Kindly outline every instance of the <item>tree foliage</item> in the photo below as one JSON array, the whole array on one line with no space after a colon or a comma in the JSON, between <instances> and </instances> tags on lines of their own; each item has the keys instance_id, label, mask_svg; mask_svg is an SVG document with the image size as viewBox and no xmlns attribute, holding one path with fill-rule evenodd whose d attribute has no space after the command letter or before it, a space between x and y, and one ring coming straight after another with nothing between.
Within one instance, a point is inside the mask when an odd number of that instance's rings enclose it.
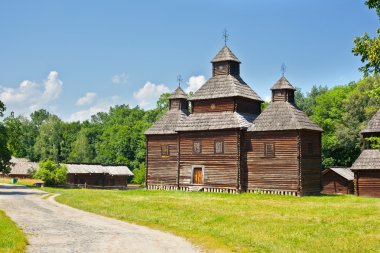
<instances>
[{"instance_id":1,"label":"tree foliage","mask_svg":"<svg viewBox=\"0 0 380 253\"><path fill-rule=\"evenodd\" d=\"M10 170L10 166L11 152L8 148L8 137L7 130L3 123L0 123L0 172L7 174ZM2 117L4 112L6 108L3 102L1 100L0 103L0 117Z\"/></svg>"},{"instance_id":2,"label":"tree foliage","mask_svg":"<svg viewBox=\"0 0 380 253\"><path fill-rule=\"evenodd\" d=\"M380 74L380 29L377 29L377 36L371 38L369 34L365 33L362 37L356 37L354 40L354 46L352 52L357 56L361 56L361 60L365 65L358 69L363 72L365 76L372 74ZM364 3L371 9L376 9L378 15L380 18L380 0L369 0Z\"/></svg>"},{"instance_id":3,"label":"tree foliage","mask_svg":"<svg viewBox=\"0 0 380 253\"><path fill-rule=\"evenodd\" d=\"M46 186L52 186L65 184L67 179L67 170L66 166L62 165L60 165L57 163L51 160L46 160L39 162L39 169L34 173L33 177L44 181Z\"/></svg>"}]
</instances>

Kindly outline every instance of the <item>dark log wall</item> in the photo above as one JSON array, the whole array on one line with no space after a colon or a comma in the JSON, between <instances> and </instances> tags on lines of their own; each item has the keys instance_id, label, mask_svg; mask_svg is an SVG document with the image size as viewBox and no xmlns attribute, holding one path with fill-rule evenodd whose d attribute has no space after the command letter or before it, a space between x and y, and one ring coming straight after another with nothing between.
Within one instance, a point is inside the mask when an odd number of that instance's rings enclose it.
<instances>
[{"instance_id":1,"label":"dark log wall","mask_svg":"<svg viewBox=\"0 0 380 253\"><path fill-rule=\"evenodd\" d=\"M186 133L186 132L180 134L180 176L179 180L181 186L192 185L192 170L195 165L204 167L203 182L205 186L214 187L225 187L238 188L237 178L238 180L238 164L239 160L238 151L239 130L225 130L223 131L193 132ZM216 140L222 140L224 143L224 152L221 154L215 154L214 144ZM194 154L193 149L193 141L201 141L201 154Z\"/></svg>"},{"instance_id":2,"label":"dark log wall","mask_svg":"<svg viewBox=\"0 0 380 253\"><path fill-rule=\"evenodd\" d=\"M68 174L67 177L67 182L70 184L86 184L90 186L126 186L127 184L127 176L115 176L100 174L91 174L87 173L89 174Z\"/></svg>"},{"instance_id":3,"label":"dark log wall","mask_svg":"<svg viewBox=\"0 0 380 253\"><path fill-rule=\"evenodd\" d=\"M194 101L193 104L193 111L194 113L205 112L215 112L230 111L234 111L234 99L232 98L221 98L219 99L214 99L204 100Z\"/></svg>"},{"instance_id":4,"label":"dark log wall","mask_svg":"<svg viewBox=\"0 0 380 253\"><path fill-rule=\"evenodd\" d=\"M355 183L355 191L356 195L361 196L365 196L380 197L380 171L378 170L370 170L366 171L362 170L361 171L357 170L359 171L354 171L355 177L354 181Z\"/></svg>"},{"instance_id":5,"label":"dark log wall","mask_svg":"<svg viewBox=\"0 0 380 253\"><path fill-rule=\"evenodd\" d=\"M239 76L240 72L240 70L239 63L230 61L226 62L219 62L213 63L213 76L220 75L226 75L230 74L235 76Z\"/></svg>"},{"instance_id":6,"label":"dark log wall","mask_svg":"<svg viewBox=\"0 0 380 253\"><path fill-rule=\"evenodd\" d=\"M252 100L243 98L237 98L235 99L236 107L236 111L245 113L249 113L259 115L261 112L261 103L257 101Z\"/></svg>"},{"instance_id":7,"label":"dark log wall","mask_svg":"<svg viewBox=\"0 0 380 253\"><path fill-rule=\"evenodd\" d=\"M327 194L353 194L354 190L353 181L350 181L331 170L328 171L322 175L322 189L323 187L322 193Z\"/></svg>"},{"instance_id":8,"label":"dark log wall","mask_svg":"<svg viewBox=\"0 0 380 253\"><path fill-rule=\"evenodd\" d=\"M259 189L264 190L277 190L292 191L296 192L298 190L299 180L298 138L297 131L270 131L266 132L249 132L247 135L244 146L247 153L245 158L247 163L247 174L246 176L248 189L254 190ZM264 152L265 144L274 144L275 155L272 157L266 157Z\"/></svg>"},{"instance_id":9,"label":"dark log wall","mask_svg":"<svg viewBox=\"0 0 380 253\"><path fill-rule=\"evenodd\" d=\"M147 136L147 185L153 184L157 185L162 184L177 185L178 159L178 135L156 135L154 136ZM165 145L169 145L169 156L162 157L161 152L161 146Z\"/></svg>"},{"instance_id":10,"label":"dark log wall","mask_svg":"<svg viewBox=\"0 0 380 253\"><path fill-rule=\"evenodd\" d=\"M321 135L319 132L309 131L300 131L301 149L301 186L301 190L303 195L314 194L319 194L321 190Z\"/></svg>"}]
</instances>

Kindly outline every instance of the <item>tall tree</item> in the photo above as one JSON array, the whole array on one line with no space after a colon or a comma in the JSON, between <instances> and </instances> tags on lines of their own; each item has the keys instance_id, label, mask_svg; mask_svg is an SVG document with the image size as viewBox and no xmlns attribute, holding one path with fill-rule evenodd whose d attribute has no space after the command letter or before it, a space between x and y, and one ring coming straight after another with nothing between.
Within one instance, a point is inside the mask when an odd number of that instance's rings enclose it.
<instances>
[{"instance_id":1,"label":"tall tree","mask_svg":"<svg viewBox=\"0 0 380 253\"><path fill-rule=\"evenodd\" d=\"M62 128L63 122L55 115L50 115L46 120L46 121L42 123L39 130L39 134L36 140L34 147L35 152L40 160L44 160L49 159L54 161L58 163L62 161L61 156L61 151L63 139L62 134Z\"/></svg>"},{"instance_id":2,"label":"tall tree","mask_svg":"<svg viewBox=\"0 0 380 253\"><path fill-rule=\"evenodd\" d=\"M8 140L7 131L3 123L0 123L0 172L7 173L10 171L10 165L11 153L8 148L7 145ZM3 102L1 100L0 103L0 117L2 117L4 112L6 108Z\"/></svg>"},{"instance_id":3,"label":"tall tree","mask_svg":"<svg viewBox=\"0 0 380 253\"><path fill-rule=\"evenodd\" d=\"M363 72L365 76L372 74L380 74L380 29L377 29L377 36L371 38L366 32L363 36L354 38L354 42L355 46L353 47L352 52L357 56L361 56L361 60L365 65L358 69ZM380 0L369 0L364 3L371 9L375 9L380 18Z\"/></svg>"}]
</instances>

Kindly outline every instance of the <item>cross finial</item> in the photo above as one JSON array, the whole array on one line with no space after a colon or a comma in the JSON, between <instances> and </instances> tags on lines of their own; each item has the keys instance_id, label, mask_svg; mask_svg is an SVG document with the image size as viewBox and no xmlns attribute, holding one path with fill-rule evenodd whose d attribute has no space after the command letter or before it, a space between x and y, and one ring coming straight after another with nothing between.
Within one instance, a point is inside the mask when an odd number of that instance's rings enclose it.
<instances>
[{"instance_id":1,"label":"cross finial","mask_svg":"<svg viewBox=\"0 0 380 253\"><path fill-rule=\"evenodd\" d=\"M180 88L181 87L181 83L183 80L181 75L178 75L177 77L177 81Z\"/></svg>"},{"instance_id":2,"label":"cross finial","mask_svg":"<svg viewBox=\"0 0 380 253\"><path fill-rule=\"evenodd\" d=\"M224 29L223 33L222 37L223 36L225 44L226 46L229 36L228 32L227 34L227 29Z\"/></svg>"},{"instance_id":3,"label":"cross finial","mask_svg":"<svg viewBox=\"0 0 380 253\"><path fill-rule=\"evenodd\" d=\"M285 63L282 63L281 68L282 75L283 77L286 71L286 67Z\"/></svg>"}]
</instances>

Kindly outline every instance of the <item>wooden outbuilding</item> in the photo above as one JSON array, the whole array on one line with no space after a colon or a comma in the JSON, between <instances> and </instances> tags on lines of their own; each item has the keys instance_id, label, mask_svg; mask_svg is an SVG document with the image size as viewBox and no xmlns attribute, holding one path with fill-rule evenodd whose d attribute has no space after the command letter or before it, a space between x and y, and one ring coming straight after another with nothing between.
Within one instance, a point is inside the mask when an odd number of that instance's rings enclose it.
<instances>
[{"instance_id":1,"label":"wooden outbuilding","mask_svg":"<svg viewBox=\"0 0 380 253\"><path fill-rule=\"evenodd\" d=\"M91 186L106 187L127 187L127 182L128 176L134 176L127 166L107 166L92 164L66 164L67 168L67 183L70 184Z\"/></svg>"},{"instance_id":2,"label":"wooden outbuilding","mask_svg":"<svg viewBox=\"0 0 380 253\"><path fill-rule=\"evenodd\" d=\"M380 197L380 151L377 149L371 149L369 141L365 138L374 137L380 137L380 109L376 113L361 132L364 140L364 149L352 166L351 169L354 173L354 184L355 194L358 196L365 196Z\"/></svg>"},{"instance_id":3,"label":"wooden outbuilding","mask_svg":"<svg viewBox=\"0 0 380 253\"><path fill-rule=\"evenodd\" d=\"M325 169L322 173L322 189L323 187L322 193L327 194L353 194L354 192L354 173L349 169L351 168L343 167L333 167Z\"/></svg>"},{"instance_id":4,"label":"wooden outbuilding","mask_svg":"<svg viewBox=\"0 0 380 253\"><path fill-rule=\"evenodd\" d=\"M212 77L189 98L179 87L170 97L169 111L150 128L145 133L147 137L146 176L146 188L151 189L167 189L198 190L235 193L243 191L261 191L271 193L299 195L316 194L320 192L320 178L321 158L320 145L321 129L294 106L294 89L283 76L273 88L273 103L261 114L262 100L257 94L240 76L240 62L228 47L224 46L212 61ZM278 125L280 121L291 123L287 125ZM191 113L187 108L190 103ZM259 122L254 129L255 121Z\"/></svg>"},{"instance_id":5,"label":"wooden outbuilding","mask_svg":"<svg viewBox=\"0 0 380 253\"><path fill-rule=\"evenodd\" d=\"M11 170L9 174L7 176L14 178L31 178L34 171L38 169L38 163L32 162L25 158L20 158L12 157L10 161L11 163Z\"/></svg>"}]
</instances>

